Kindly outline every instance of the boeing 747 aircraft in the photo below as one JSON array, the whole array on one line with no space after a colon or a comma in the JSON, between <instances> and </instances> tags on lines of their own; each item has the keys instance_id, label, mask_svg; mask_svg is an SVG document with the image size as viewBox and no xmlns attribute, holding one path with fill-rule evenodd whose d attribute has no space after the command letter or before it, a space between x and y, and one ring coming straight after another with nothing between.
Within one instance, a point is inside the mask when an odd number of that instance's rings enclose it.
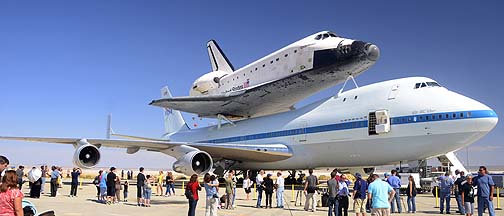
<instances>
[{"instance_id":1,"label":"boeing 747 aircraft","mask_svg":"<svg viewBox=\"0 0 504 216\"><path fill-rule=\"evenodd\" d=\"M75 146L74 162L81 167L93 167L100 161L100 146L127 148L127 153L134 153L142 149L159 152L175 157L177 161L172 165L174 170L187 175L196 174L203 174L215 168L216 174L231 169L252 169L297 170L320 167L362 168L424 159L447 154L474 143L492 130L498 122L498 116L491 108L477 101L446 89L432 79L421 77L411 77L377 83L342 92L337 95L291 111L224 124L220 127L213 126L189 130L179 111L169 109L165 110L166 133L159 139L135 137L129 140L110 139L56 138L24 137L0 137L0 139L70 144ZM164 88L161 93L166 97L170 96L168 89Z\"/></svg>"},{"instance_id":2,"label":"boeing 747 aircraft","mask_svg":"<svg viewBox=\"0 0 504 216\"><path fill-rule=\"evenodd\" d=\"M222 116L235 119L257 117L292 110L295 103L308 97L319 91L340 83L350 76L357 76L373 65L379 58L380 52L377 46L366 42L345 38L328 31L323 31L307 37L291 44L239 69L235 70L215 41L209 41L207 46L213 71L202 76L195 81L190 91L190 96L182 97L165 98L152 101L151 105L193 113L197 114L202 117L215 117Z\"/></svg>"}]
</instances>

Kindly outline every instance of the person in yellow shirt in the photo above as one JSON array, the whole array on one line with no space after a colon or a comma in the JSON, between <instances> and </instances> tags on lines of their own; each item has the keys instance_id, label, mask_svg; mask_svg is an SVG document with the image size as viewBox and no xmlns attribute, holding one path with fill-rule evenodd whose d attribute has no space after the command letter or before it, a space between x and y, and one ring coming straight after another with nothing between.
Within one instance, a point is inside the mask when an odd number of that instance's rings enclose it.
<instances>
[{"instance_id":1,"label":"person in yellow shirt","mask_svg":"<svg viewBox=\"0 0 504 216\"><path fill-rule=\"evenodd\" d=\"M156 193L157 191L156 195L158 196L162 196L163 194L163 187L164 175L163 171L159 171L159 174L157 178L157 182Z\"/></svg>"}]
</instances>

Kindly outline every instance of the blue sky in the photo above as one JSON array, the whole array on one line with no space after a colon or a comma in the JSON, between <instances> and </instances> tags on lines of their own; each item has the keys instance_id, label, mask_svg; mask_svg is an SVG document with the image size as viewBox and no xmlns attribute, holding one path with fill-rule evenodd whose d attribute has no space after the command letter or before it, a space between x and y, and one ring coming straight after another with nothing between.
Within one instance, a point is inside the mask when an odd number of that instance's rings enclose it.
<instances>
[{"instance_id":1,"label":"blue sky","mask_svg":"<svg viewBox=\"0 0 504 216\"><path fill-rule=\"evenodd\" d=\"M504 46L502 41L504 18L500 10L504 5L501 1L365 1L354 2L326 1L201 1L197 2L175 1L143 1L113 0L109 1L4 1L0 3L0 134L16 136L105 137L107 113L112 113L114 130L121 133L158 138L163 131L162 112L159 108L148 106L150 100L159 98L159 88L168 84L175 96L187 95L191 84L199 76L211 70L205 46L208 40L216 39L232 63L238 68L303 37L322 30L331 30L343 36L373 42L381 48L381 60L356 80L361 85L408 76L424 76L433 78L445 87L485 103L501 115L504 111L503 90ZM53 144L0 141L0 153L8 155L13 163L70 165L74 147ZM469 162L475 164L504 165L503 126L500 122L491 133L470 147ZM172 159L161 154L143 152L136 155L127 155L124 149L104 149L101 166L135 167L140 164L150 167L167 167ZM301 105L336 93L340 86L336 86L303 101ZM193 121L190 115L185 115L189 124L207 125L207 121Z\"/></svg>"}]
</instances>

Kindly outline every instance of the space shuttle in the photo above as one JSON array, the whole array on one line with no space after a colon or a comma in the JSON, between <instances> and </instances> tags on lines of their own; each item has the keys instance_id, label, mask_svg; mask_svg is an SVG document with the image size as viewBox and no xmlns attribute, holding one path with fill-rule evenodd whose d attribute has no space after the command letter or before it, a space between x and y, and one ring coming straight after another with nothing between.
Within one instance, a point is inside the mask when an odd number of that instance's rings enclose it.
<instances>
[{"instance_id":1,"label":"space shuttle","mask_svg":"<svg viewBox=\"0 0 504 216\"><path fill-rule=\"evenodd\" d=\"M189 91L189 96L164 98L152 101L150 105L192 113L196 114L201 117L213 117L222 116L235 119L256 117L278 113L294 109L294 104L324 89L328 88L344 81L350 76L356 77L376 63L380 56L380 50L376 45L363 41L346 38L329 31L323 31L304 38L274 52L239 69L235 69L215 40L211 40L206 44L212 68L211 72L207 73L195 80Z\"/></svg>"}]
</instances>

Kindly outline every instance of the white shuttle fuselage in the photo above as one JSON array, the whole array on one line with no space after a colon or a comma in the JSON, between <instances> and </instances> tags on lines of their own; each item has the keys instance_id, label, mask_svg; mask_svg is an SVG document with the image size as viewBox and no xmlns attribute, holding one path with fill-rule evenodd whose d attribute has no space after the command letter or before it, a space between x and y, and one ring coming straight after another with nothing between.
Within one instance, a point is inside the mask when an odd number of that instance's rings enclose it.
<instances>
[{"instance_id":1,"label":"white shuttle fuselage","mask_svg":"<svg viewBox=\"0 0 504 216\"><path fill-rule=\"evenodd\" d=\"M440 86L430 78L413 77L382 82L346 91L337 96L320 101L292 111L235 122L235 125L226 124L219 128L215 126L182 131L163 138L175 141L209 143L233 143L264 144L277 143L284 144L293 156L285 160L273 162L238 162L232 167L238 169L298 169L322 167L355 167L393 164L402 161L410 161L423 159L445 154L469 145L482 137L495 127L498 120L496 113L486 105ZM257 151L266 151L257 147Z\"/></svg>"}]
</instances>

